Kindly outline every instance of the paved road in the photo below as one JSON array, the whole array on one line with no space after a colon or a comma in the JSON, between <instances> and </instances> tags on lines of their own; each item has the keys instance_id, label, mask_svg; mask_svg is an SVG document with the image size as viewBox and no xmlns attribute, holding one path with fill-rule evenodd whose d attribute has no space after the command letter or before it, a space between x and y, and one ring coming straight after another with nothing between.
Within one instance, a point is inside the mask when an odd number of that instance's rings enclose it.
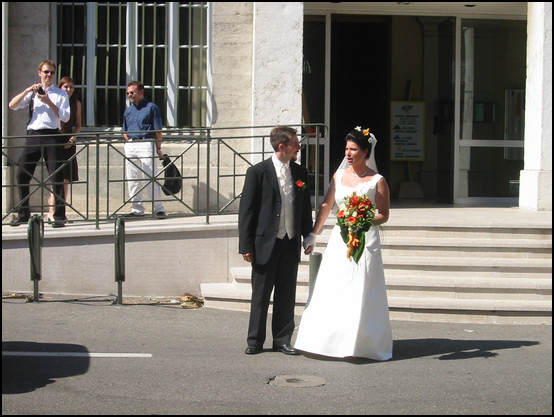
<instances>
[{"instance_id":1,"label":"paved road","mask_svg":"<svg viewBox=\"0 0 554 417\"><path fill-rule=\"evenodd\" d=\"M122 305L112 304L115 297L75 298L61 296L47 301L28 302L24 299L2 298L2 414L366 414L552 414L552 327L429 323L393 321L394 358L386 362L359 360L334 360L303 356L290 356L269 351L253 356L244 355L248 313L208 309L183 309L178 304L132 303ZM329 307L340 308L340 303Z\"/></svg>"}]
</instances>

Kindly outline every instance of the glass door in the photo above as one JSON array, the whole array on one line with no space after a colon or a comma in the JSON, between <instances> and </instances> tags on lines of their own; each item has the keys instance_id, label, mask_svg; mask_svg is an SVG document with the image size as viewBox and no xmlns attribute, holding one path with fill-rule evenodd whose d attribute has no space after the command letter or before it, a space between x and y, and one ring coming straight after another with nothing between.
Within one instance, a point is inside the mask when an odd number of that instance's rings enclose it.
<instances>
[{"instance_id":1,"label":"glass door","mask_svg":"<svg viewBox=\"0 0 554 417\"><path fill-rule=\"evenodd\" d=\"M526 22L513 20L473 20L456 18L455 103L460 103L455 107L454 176L453 193L454 203L462 205L517 205L519 193L519 176L523 166L524 97L526 58Z\"/></svg>"}]
</instances>

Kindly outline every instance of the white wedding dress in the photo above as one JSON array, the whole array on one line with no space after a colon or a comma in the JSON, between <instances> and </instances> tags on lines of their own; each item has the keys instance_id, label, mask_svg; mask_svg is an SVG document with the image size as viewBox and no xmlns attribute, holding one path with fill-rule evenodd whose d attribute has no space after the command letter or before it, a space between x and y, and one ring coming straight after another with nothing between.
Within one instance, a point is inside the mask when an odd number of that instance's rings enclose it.
<instances>
[{"instance_id":1,"label":"white wedding dress","mask_svg":"<svg viewBox=\"0 0 554 417\"><path fill-rule=\"evenodd\" d=\"M311 298L302 316L294 347L302 351L332 357L360 357L383 361L391 358L393 345L379 233L378 226L372 226L365 236L365 249L358 263L347 258L347 247L340 235L340 228L335 225L323 256ZM376 193L376 184L382 176L376 173L370 181L361 183L355 188L342 185L343 170L337 170L335 200L338 204L347 196L357 191L358 195L365 194L374 202Z\"/></svg>"}]
</instances>

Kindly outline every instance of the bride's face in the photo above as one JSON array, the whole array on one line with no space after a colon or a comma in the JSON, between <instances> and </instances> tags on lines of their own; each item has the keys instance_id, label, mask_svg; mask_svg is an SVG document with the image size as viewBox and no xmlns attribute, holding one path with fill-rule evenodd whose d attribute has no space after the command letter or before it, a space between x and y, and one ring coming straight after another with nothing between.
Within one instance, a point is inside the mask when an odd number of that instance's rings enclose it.
<instances>
[{"instance_id":1,"label":"bride's face","mask_svg":"<svg viewBox=\"0 0 554 417\"><path fill-rule=\"evenodd\" d=\"M362 150L356 143L352 141L347 141L345 149L345 156L347 160L348 164L356 166L357 165L361 165L361 163L365 164L366 155L368 150Z\"/></svg>"}]
</instances>

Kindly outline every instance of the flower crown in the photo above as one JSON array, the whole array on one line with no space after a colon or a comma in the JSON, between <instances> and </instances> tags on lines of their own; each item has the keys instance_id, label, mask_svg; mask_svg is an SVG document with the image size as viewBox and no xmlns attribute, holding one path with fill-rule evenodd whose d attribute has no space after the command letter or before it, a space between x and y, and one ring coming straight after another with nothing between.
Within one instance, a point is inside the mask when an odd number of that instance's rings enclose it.
<instances>
[{"instance_id":1,"label":"flower crown","mask_svg":"<svg viewBox=\"0 0 554 417\"><path fill-rule=\"evenodd\" d=\"M376 143L376 140L373 134L370 133L370 128L364 129L362 130L361 126L356 126L355 129L356 130L360 132L362 132L363 135L367 137L368 141L369 142L373 144Z\"/></svg>"}]
</instances>

